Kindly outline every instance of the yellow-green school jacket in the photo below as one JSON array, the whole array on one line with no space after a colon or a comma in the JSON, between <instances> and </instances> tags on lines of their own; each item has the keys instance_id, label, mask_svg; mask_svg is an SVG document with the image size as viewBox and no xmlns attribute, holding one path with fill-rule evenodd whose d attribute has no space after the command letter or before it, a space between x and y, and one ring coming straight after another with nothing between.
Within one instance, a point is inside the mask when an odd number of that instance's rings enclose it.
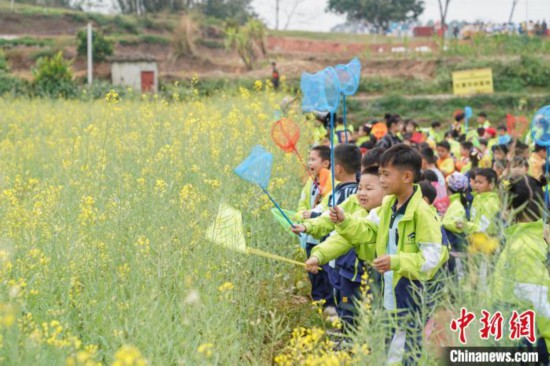
<instances>
[{"instance_id":1,"label":"yellow-green school jacket","mask_svg":"<svg viewBox=\"0 0 550 366\"><path fill-rule=\"evenodd\" d=\"M449 196L450 204L445 214L442 219L442 224L445 229L454 233L458 234L463 232L463 229L459 229L456 225L457 222L466 222L466 211L460 199L460 193L456 193Z\"/></svg>"},{"instance_id":2,"label":"yellow-green school jacket","mask_svg":"<svg viewBox=\"0 0 550 366\"><path fill-rule=\"evenodd\" d=\"M335 230L335 224L330 220L329 211L325 211L321 216L312 219L306 220L303 224L306 228L306 233L318 239L322 238L327 235L331 232ZM345 213L352 214L365 211L360 205L356 194L354 194L349 197L339 206Z\"/></svg>"},{"instance_id":3,"label":"yellow-green school jacket","mask_svg":"<svg viewBox=\"0 0 550 366\"><path fill-rule=\"evenodd\" d=\"M326 241L316 246L312 251L311 256L317 257L321 265L328 263L329 261L337 258L345 254L351 249L355 249L358 258L362 261L372 263L375 257L375 243L353 243L347 240L337 233L335 233L329 237ZM377 214L378 208L377 208L369 212L365 209L359 210L352 214L354 216L359 218L363 217L375 223L375 224L379 221Z\"/></svg>"},{"instance_id":4,"label":"yellow-green school jacket","mask_svg":"<svg viewBox=\"0 0 550 366\"><path fill-rule=\"evenodd\" d=\"M385 289L385 307L390 310L398 308L403 296L409 295L400 292L410 290L410 286L404 281L404 286L397 286L402 279L424 281L432 279L435 274L447 260L449 255L446 247L442 245L441 225L439 219L428 204L422 198L422 194L418 185L414 185L414 193L409 199L406 208L397 225L397 232L390 235L392 217L397 199L394 195L386 196L378 212L380 222L377 224L367 219L348 215L343 222L337 225L337 233L354 245L364 245L375 244L376 257L384 256L388 251L391 237L396 239L396 254L390 254L391 261L390 265L391 271L387 272L391 278L392 290ZM386 291L390 291L390 300L393 304L386 301Z\"/></svg>"},{"instance_id":5,"label":"yellow-green school jacket","mask_svg":"<svg viewBox=\"0 0 550 366\"><path fill-rule=\"evenodd\" d=\"M475 195L472 203L470 217L470 221L465 223L465 233L470 234L477 232L483 232L490 236L498 236L498 216L501 209L501 204L499 196L496 192L487 192Z\"/></svg>"},{"instance_id":6,"label":"yellow-green school jacket","mask_svg":"<svg viewBox=\"0 0 550 366\"><path fill-rule=\"evenodd\" d=\"M511 226L505 230L506 245L499 257L491 282L491 301L496 304L510 304L518 313L530 309L534 310L536 315L536 324L540 334L545 339L546 347L550 349L550 300L549 294L550 278L546 264L546 260L548 252L548 246L543 237L543 222L541 220L534 222L518 223Z\"/></svg>"}]
</instances>

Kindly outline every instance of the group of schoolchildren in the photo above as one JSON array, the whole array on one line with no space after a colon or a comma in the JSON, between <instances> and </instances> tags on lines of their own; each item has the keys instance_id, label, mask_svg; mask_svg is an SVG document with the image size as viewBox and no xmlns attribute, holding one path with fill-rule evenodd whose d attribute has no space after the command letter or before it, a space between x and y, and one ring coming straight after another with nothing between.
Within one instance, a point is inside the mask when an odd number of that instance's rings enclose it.
<instances>
[{"instance_id":1,"label":"group of schoolchildren","mask_svg":"<svg viewBox=\"0 0 550 366\"><path fill-rule=\"evenodd\" d=\"M331 186L329 134L322 116L315 132L316 143L309 152L308 165L311 175L302 192L292 231L300 235L305 244L307 256L306 267L311 284L311 298L323 302L326 316L342 319L345 333L357 325L357 305L362 297L361 285L367 274L374 282L370 296L380 296L385 310L397 321L387 345L387 364L413 364L418 360L426 318L420 313L429 305L430 293L442 277L449 277L458 286L474 286L481 296L489 295L493 304L535 310L540 345L550 344L550 303L548 298L549 274L546 266L548 247L545 237L545 180L543 166L546 160L546 150L540 146L532 148L518 138L510 138L506 126L492 127L485 113L480 113L471 133L465 129L463 111L457 111L448 130L443 130L441 122L433 122L425 132L412 120L404 121L397 115L385 115L386 135L376 138L370 132L374 123L363 124L357 133L350 128L344 129L340 120L335 129L334 168L335 187Z\"/></svg>"}]
</instances>

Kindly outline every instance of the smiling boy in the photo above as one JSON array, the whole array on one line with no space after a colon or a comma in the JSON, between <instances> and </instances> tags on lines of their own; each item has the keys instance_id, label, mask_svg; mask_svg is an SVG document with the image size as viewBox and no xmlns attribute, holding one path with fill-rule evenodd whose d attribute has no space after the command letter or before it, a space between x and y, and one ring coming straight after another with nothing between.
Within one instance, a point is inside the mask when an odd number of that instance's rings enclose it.
<instances>
[{"instance_id":1,"label":"smiling boy","mask_svg":"<svg viewBox=\"0 0 550 366\"><path fill-rule=\"evenodd\" d=\"M388 364L400 364L407 352L417 354L421 343L421 330L423 326L418 320L422 305L414 292L423 287L426 281L431 280L448 258L448 251L442 244L441 225L436 215L423 199L421 190L414 182L420 173L422 162L421 155L410 147L400 144L389 149L382 155L380 163L380 184L386 195L382 205L378 210L379 224L366 219L347 215L338 207L332 210L331 217L337 224L337 233L354 245L366 246L375 243L376 258L371 265L383 275L384 297L384 308L397 315L399 328L394 330L388 353ZM306 262L306 270L315 271L320 262L318 257L312 255Z\"/></svg>"}]
</instances>

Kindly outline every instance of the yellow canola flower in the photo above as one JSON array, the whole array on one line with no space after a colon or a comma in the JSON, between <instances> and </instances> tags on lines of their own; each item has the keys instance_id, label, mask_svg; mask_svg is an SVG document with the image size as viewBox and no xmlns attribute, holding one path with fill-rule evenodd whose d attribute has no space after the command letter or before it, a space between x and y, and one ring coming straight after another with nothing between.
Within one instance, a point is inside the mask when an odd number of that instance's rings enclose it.
<instances>
[{"instance_id":1,"label":"yellow canola flower","mask_svg":"<svg viewBox=\"0 0 550 366\"><path fill-rule=\"evenodd\" d=\"M0 327L3 328L8 328L12 326L16 319L16 314L15 309L12 305L8 304L1 304L0 302Z\"/></svg>"},{"instance_id":2,"label":"yellow canola flower","mask_svg":"<svg viewBox=\"0 0 550 366\"><path fill-rule=\"evenodd\" d=\"M214 345L211 343L203 343L197 348L197 352L207 358L208 358L212 357Z\"/></svg>"},{"instance_id":3,"label":"yellow canola flower","mask_svg":"<svg viewBox=\"0 0 550 366\"><path fill-rule=\"evenodd\" d=\"M81 350L66 359L66 366L101 366L101 362L96 362L93 358L94 354L89 352L85 350Z\"/></svg>"},{"instance_id":4,"label":"yellow canola flower","mask_svg":"<svg viewBox=\"0 0 550 366\"><path fill-rule=\"evenodd\" d=\"M139 349L134 346L128 345L123 345L115 354L115 359L111 366L146 366L148 363L139 350Z\"/></svg>"},{"instance_id":5,"label":"yellow canola flower","mask_svg":"<svg viewBox=\"0 0 550 366\"><path fill-rule=\"evenodd\" d=\"M226 292L232 290L234 287L233 283L229 282L225 282L225 283L221 285L218 289L221 292Z\"/></svg>"}]
</instances>

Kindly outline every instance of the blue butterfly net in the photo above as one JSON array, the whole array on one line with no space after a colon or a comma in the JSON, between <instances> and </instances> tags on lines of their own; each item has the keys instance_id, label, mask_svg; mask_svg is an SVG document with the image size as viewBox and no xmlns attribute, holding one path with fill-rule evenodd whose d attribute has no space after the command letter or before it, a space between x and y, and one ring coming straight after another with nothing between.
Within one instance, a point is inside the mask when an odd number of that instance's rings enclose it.
<instances>
[{"instance_id":1,"label":"blue butterfly net","mask_svg":"<svg viewBox=\"0 0 550 366\"><path fill-rule=\"evenodd\" d=\"M321 112L326 111L334 114L338 108L340 92L340 87L336 71L332 67L328 67L314 74L306 73L302 73L300 86L303 95L302 102L302 110L306 112L313 112L317 111Z\"/></svg>"},{"instance_id":2,"label":"blue butterfly net","mask_svg":"<svg viewBox=\"0 0 550 366\"><path fill-rule=\"evenodd\" d=\"M473 117L473 111L471 107L467 106L464 109L465 119L468 120Z\"/></svg>"},{"instance_id":3,"label":"blue butterfly net","mask_svg":"<svg viewBox=\"0 0 550 366\"><path fill-rule=\"evenodd\" d=\"M337 65L335 68L338 78L342 94L349 96L353 95L357 92L359 85L360 80L361 66L360 62L358 58L355 58L347 64L343 65L344 64Z\"/></svg>"},{"instance_id":4,"label":"blue butterfly net","mask_svg":"<svg viewBox=\"0 0 550 366\"><path fill-rule=\"evenodd\" d=\"M531 131L533 140L539 145L547 147L550 147L550 104L540 109L536 112L531 125Z\"/></svg>"},{"instance_id":5,"label":"blue butterfly net","mask_svg":"<svg viewBox=\"0 0 550 366\"><path fill-rule=\"evenodd\" d=\"M242 161L233 171L241 178L247 181L258 185L265 190L267 190L270 178L273 161L273 156L260 145L254 147L252 151L245 160Z\"/></svg>"}]
</instances>

